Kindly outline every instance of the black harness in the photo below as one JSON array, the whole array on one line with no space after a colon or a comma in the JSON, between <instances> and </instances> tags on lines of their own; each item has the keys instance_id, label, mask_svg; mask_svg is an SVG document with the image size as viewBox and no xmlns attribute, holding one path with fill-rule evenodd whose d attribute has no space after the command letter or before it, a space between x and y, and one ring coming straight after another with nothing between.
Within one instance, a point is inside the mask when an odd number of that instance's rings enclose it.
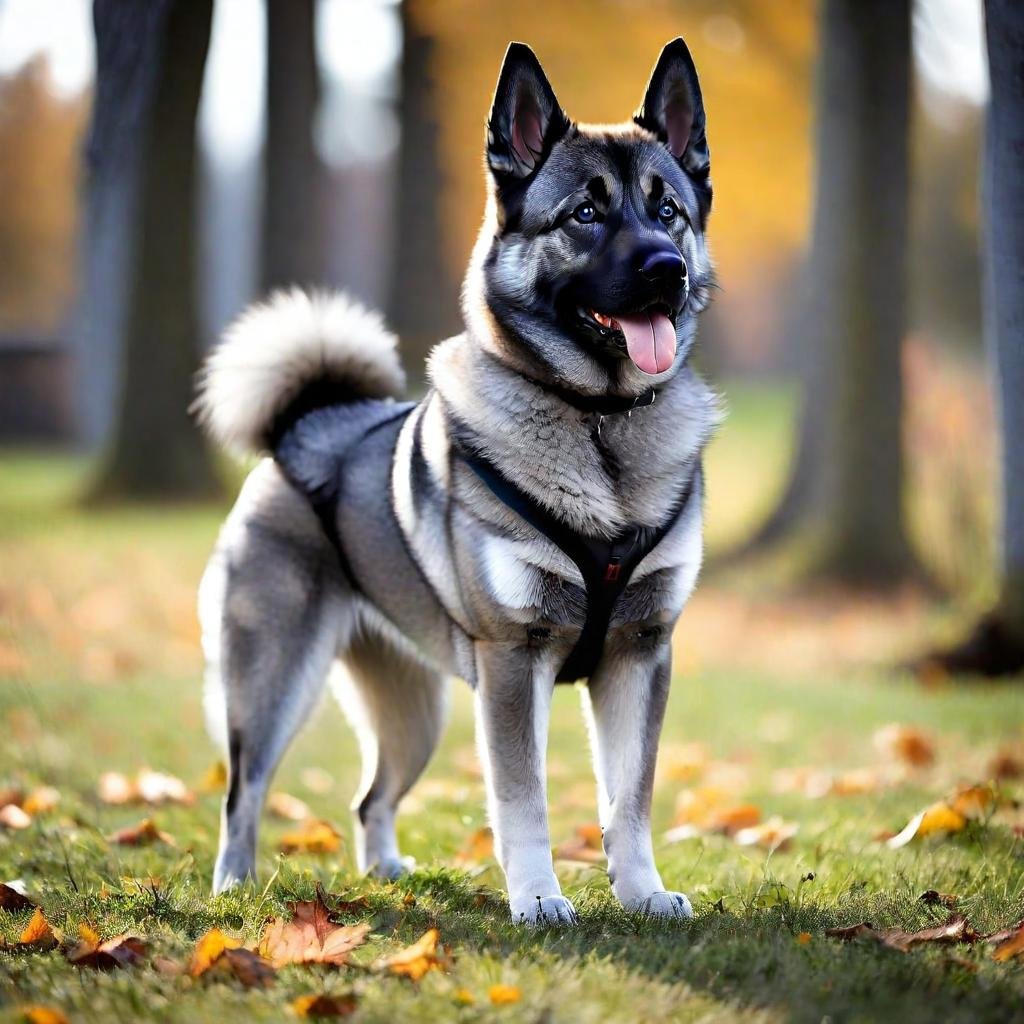
<instances>
[{"instance_id":1,"label":"black harness","mask_svg":"<svg viewBox=\"0 0 1024 1024\"><path fill-rule=\"evenodd\" d=\"M607 632L617 600L629 584L632 574L640 563L668 533L689 501L701 470L698 464L662 525L656 527L628 525L612 538L591 537L573 530L510 480L486 456L466 442L454 438L455 445L461 458L491 493L565 553L576 565L584 581L586 596L586 616L582 630L572 650L556 675L556 682L571 682L591 676L602 658ZM655 396L652 392L611 411L605 404L600 414L608 415L652 404Z\"/></svg>"}]
</instances>

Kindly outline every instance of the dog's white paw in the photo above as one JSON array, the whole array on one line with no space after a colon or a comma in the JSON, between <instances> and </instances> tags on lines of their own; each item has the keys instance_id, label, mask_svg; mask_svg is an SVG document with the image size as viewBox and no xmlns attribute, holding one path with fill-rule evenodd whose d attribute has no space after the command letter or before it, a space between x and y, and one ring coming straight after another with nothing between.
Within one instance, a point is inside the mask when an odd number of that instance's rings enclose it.
<instances>
[{"instance_id":1,"label":"dog's white paw","mask_svg":"<svg viewBox=\"0 0 1024 1024\"><path fill-rule=\"evenodd\" d=\"M578 924L579 918L571 901L561 895L555 896L536 897L514 901L511 908L513 922L531 927L564 927Z\"/></svg>"},{"instance_id":2,"label":"dog's white paw","mask_svg":"<svg viewBox=\"0 0 1024 1024\"><path fill-rule=\"evenodd\" d=\"M229 850L219 856L215 866L213 884L213 894L218 895L242 884L246 881L254 877L254 870L251 859L243 854L237 854Z\"/></svg>"},{"instance_id":3,"label":"dog's white paw","mask_svg":"<svg viewBox=\"0 0 1024 1024\"><path fill-rule=\"evenodd\" d=\"M690 919L694 914L689 900L685 894L674 892L663 891L656 892L645 898L639 898L631 901L626 905L626 909L644 916L662 919Z\"/></svg>"},{"instance_id":4,"label":"dog's white paw","mask_svg":"<svg viewBox=\"0 0 1024 1024\"><path fill-rule=\"evenodd\" d=\"M370 868L369 873L373 876L381 879L394 881L402 876L411 872L416 869L416 860L410 856L385 858L377 862Z\"/></svg>"}]
</instances>

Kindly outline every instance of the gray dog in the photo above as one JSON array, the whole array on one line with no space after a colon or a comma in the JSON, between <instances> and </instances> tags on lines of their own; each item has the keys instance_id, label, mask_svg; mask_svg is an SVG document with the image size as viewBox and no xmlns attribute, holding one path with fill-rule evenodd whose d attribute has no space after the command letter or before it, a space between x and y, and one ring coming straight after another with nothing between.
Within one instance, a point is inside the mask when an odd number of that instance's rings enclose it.
<instances>
[{"instance_id":1,"label":"gray dog","mask_svg":"<svg viewBox=\"0 0 1024 1024\"><path fill-rule=\"evenodd\" d=\"M391 878L407 868L394 834L397 804L426 767L443 725L448 675L459 675L473 687L490 816L515 922L572 923L577 918L553 871L546 807L545 748L553 684L586 678L580 690L592 741L600 816L612 890L625 908L661 918L691 915L686 895L665 890L653 856L649 817L657 745L669 688L671 630L696 581L702 556L701 453L717 419L714 395L689 365L697 315L707 303L712 271L704 236L711 199L704 110L694 64L682 39L664 48L634 120L615 127L573 124L562 111L533 51L518 42L508 48L486 130L489 202L464 287L464 333L437 345L429 359L430 390L418 404L396 402L404 383L395 343L378 316L337 295L279 294L244 314L203 369L197 408L214 439L237 451L271 453L251 472L222 532L200 589L209 720L229 753L229 781L213 887L219 892L253 875L260 813L269 781L289 741L314 708L335 661L339 703L358 731L364 775L354 806L358 867Z\"/></svg>"}]
</instances>

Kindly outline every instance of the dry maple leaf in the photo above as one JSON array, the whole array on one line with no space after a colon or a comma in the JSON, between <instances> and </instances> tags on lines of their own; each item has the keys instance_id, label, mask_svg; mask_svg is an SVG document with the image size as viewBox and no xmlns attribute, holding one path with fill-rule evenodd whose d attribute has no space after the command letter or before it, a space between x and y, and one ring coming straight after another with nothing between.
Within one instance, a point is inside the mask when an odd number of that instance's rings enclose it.
<instances>
[{"instance_id":1,"label":"dry maple leaf","mask_svg":"<svg viewBox=\"0 0 1024 1024\"><path fill-rule=\"evenodd\" d=\"M839 939L840 941L849 942L863 935L875 935L874 926L869 922L862 922L851 926L829 928L824 931L827 937Z\"/></svg>"},{"instance_id":2,"label":"dry maple leaf","mask_svg":"<svg viewBox=\"0 0 1024 1024\"><path fill-rule=\"evenodd\" d=\"M462 866L473 866L494 856L494 849L493 830L489 827L483 827L474 831L467 839L455 857L455 864Z\"/></svg>"},{"instance_id":3,"label":"dry maple leaf","mask_svg":"<svg viewBox=\"0 0 1024 1024\"><path fill-rule=\"evenodd\" d=\"M12 913L23 911L37 906L36 903L13 886L5 883L0 883L0 909Z\"/></svg>"},{"instance_id":4,"label":"dry maple leaf","mask_svg":"<svg viewBox=\"0 0 1024 1024\"><path fill-rule=\"evenodd\" d=\"M21 946L30 946L37 949L44 950L50 949L57 945L57 938L42 909L37 906L32 917L25 927L20 936L17 944Z\"/></svg>"},{"instance_id":5,"label":"dry maple leaf","mask_svg":"<svg viewBox=\"0 0 1024 1024\"><path fill-rule=\"evenodd\" d=\"M284 853L289 854L303 852L322 854L335 852L340 848L342 840L341 834L329 823L320 819L308 818L302 824L300 828L281 837L279 841L279 849Z\"/></svg>"},{"instance_id":6,"label":"dry maple leaf","mask_svg":"<svg viewBox=\"0 0 1024 1024\"><path fill-rule=\"evenodd\" d=\"M51 1007L35 1005L22 1007L19 1011L19 1019L27 1024L69 1024L69 1020L61 1010Z\"/></svg>"},{"instance_id":7,"label":"dry maple leaf","mask_svg":"<svg viewBox=\"0 0 1024 1024\"><path fill-rule=\"evenodd\" d=\"M158 842L171 846L177 846L176 842L171 835L159 829L151 818L142 820L138 825L124 828L107 838L118 845L133 846L143 846Z\"/></svg>"},{"instance_id":8,"label":"dry maple leaf","mask_svg":"<svg viewBox=\"0 0 1024 1024\"><path fill-rule=\"evenodd\" d=\"M988 816L998 805L998 794L993 786L985 784L977 784L959 787L947 800L948 805L956 812L969 819L982 819Z\"/></svg>"},{"instance_id":9,"label":"dry maple leaf","mask_svg":"<svg viewBox=\"0 0 1024 1024\"><path fill-rule=\"evenodd\" d=\"M927 890L918 897L919 901L929 905L940 905L953 909L959 900L959 895L947 893L942 893L936 890Z\"/></svg>"},{"instance_id":10,"label":"dry maple leaf","mask_svg":"<svg viewBox=\"0 0 1024 1024\"><path fill-rule=\"evenodd\" d=\"M933 740L923 731L917 728L896 723L892 723L877 729L872 740L879 752L893 760L915 767L923 767L931 764L935 759L935 752Z\"/></svg>"},{"instance_id":11,"label":"dry maple leaf","mask_svg":"<svg viewBox=\"0 0 1024 1024\"><path fill-rule=\"evenodd\" d=\"M560 844L553 852L554 857L560 860L587 863L603 863L606 857L603 847L603 836L600 826L594 822L576 826L574 837Z\"/></svg>"},{"instance_id":12,"label":"dry maple leaf","mask_svg":"<svg viewBox=\"0 0 1024 1024\"><path fill-rule=\"evenodd\" d=\"M905 953L915 945L929 943L944 944L967 943L975 942L980 936L962 914L952 914L944 924L910 933L898 928L889 929L876 933L879 942L885 946Z\"/></svg>"},{"instance_id":13,"label":"dry maple leaf","mask_svg":"<svg viewBox=\"0 0 1024 1024\"><path fill-rule=\"evenodd\" d=\"M295 822L301 822L313 816L311 810L302 800L289 794L278 791L270 794L267 800L267 809L273 815L279 818Z\"/></svg>"},{"instance_id":14,"label":"dry maple leaf","mask_svg":"<svg viewBox=\"0 0 1024 1024\"><path fill-rule=\"evenodd\" d=\"M488 990L488 995L490 1002L494 1005L507 1005L519 1002L522 996L520 987L502 984L494 984Z\"/></svg>"},{"instance_id":15,"label":"dry maple leaf","mask_svg":"<svg viewBox=\"0 0 1024 1024\"><path fill-rule=\"evenodd\" d=\"M1012 927L985 937L985 941L996 944L991 957L997 961L1004 962L1016 958L1024 956L1024 919Z\"/></svg>"},{"instance_id":16,"label":"dry maple leaf","mask_svg":"<svg viewBox=\"0 0 1024 1024\"><path fill-rule=\"evenodd\" d=\"M228 973L248 988L266 988L274 983L276 975L274 967L255 952L244 948L230 948L225 950L215 963L215 971Z\"/></svg>"},{"instance_id":17,"label":"dry maple leaf","mask_svg":"<svg viewBox=\"0 0 1024 1024\"><path fill-rule=\"evenodd\" d=\"M265 926L258 947L259 953L278 967L294 963L315 963L340 966L346 963L352 950L363 944L371 928L369 924L339 925L330 920L330 911L326 904L322 887L318 884L315 900L290 902L289 907L293 915L290 921L272 917Z\"/></svg>"},{"instance_id":18,"label":"dry maple leaf","mask_svg":"<svg viewBox=\"0 0 1024 1024\"><path fill-rule=\"evenodd\" d=\"M449 967L451 961L443 953L439 955L437 951L440 934L438 928L431 928L416 942L394 954L378 961L377 966L397 975L409 977L412 981L419 981L429 971L443 971Z\"/></svg>"},{"instance_id":19,"label":"dry maple leaf","mask_svg":"<svg viewBox=\"0 0 1024 1024\"><path fill-rule=\"evenodd\" d=\"M358 1007L358 997L353 993L346 993L341 995L317 994L312 994L299 997L292 1002L292 1007L297 1016L309 1018L337 1018L350 1016Z\"/></svg>"},{"instance_id":20,"label":"dry maple leaf","mask_svg":"<svg viewBox=\"0 0 1024 1024\"><path fill-rule=\"evenodd\" d=\"M240 940L227 936L218 928L212 928L203 935L196 943L188 969L188 973L193 977L199 977L208 971L227 949L239 948L242 944Z\"/></svg>"},{"instance_id":21,"label":"dry maple leaf","mask_svg":"<svg viewBox=\"0 0 1024 1024\"><path fill-rule=\"evenodd\" d=\"M112 970L137 964L147 953L147 944L141 937L125 934L103 941L91 926L84 924L79 926L79 942L65 953L67 960L75 966L92 968L99 970Z\"/></svg>"}]
</instances>

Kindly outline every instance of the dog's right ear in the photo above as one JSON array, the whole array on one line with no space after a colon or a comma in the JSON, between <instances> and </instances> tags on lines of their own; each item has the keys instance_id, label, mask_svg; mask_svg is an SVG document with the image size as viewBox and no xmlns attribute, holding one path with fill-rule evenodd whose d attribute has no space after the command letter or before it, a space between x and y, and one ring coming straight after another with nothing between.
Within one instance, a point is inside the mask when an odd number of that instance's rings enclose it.
<instances>
[{"instance_id":1,"label":"dog's right ear","mask_svg":"<svg viewBox=\"0 0 1024 1024\"><path fill-rule=\"evenodd\" d=\"M555 144L569 129L570 122L561 108L536 56L530 47L522 43L512 42L507 49L499 77L487 125L486 152L488 165L499 186L506 182L527 179L539 168Z\"/></svg>"}]
</instances>

